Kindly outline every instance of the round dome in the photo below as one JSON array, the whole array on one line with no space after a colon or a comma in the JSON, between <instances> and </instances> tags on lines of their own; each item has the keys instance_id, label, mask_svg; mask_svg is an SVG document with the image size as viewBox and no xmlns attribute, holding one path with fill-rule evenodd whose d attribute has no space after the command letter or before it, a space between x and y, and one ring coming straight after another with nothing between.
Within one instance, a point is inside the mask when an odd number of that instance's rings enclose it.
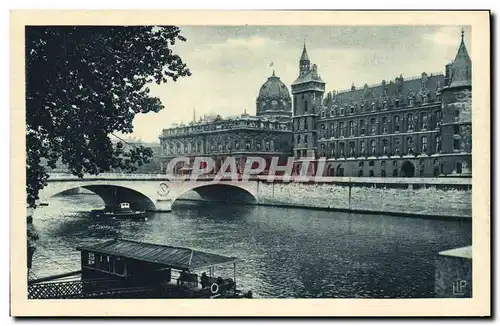
<instances>
[{"instance_id":1,"label":"round dome","mask_svg":"<svg viewBox=\"0 0 500 326\"><path fill-rule=\"evenodd\" d=\"M274 71L273 74L261 87L259 93L258 99L272 99L277 100L286 99L290 99L290 94L288 89L286 85L281 81L279 77L275 76Z\"/></svg>"},{"instance_id":2,"label":"round dome","mask_svg":"<svg viewBox=\"0 0 500 326\"><path fill-rule=\"evenodd\" d=\"M291 102L291 97L287 87L273 71L273 75L267 79L267 81L261 86L257 100L257 115L276 116L274 117L284 116L286 117L291 116L292 107Z\"/></svg>"}]
</instances>

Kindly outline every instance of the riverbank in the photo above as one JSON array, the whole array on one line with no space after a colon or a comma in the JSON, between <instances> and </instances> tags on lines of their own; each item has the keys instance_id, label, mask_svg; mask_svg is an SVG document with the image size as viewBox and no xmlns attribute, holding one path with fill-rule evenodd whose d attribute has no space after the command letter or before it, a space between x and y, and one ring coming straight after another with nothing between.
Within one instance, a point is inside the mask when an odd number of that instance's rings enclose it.
<instances>
[{"instance_id":1,"label":"riverbank","mask_svg":"<svg viewBox=\"0 0 500 326\"><path fill-rule=\"evenodd\" d=\"M337 211L366 214L380 214L410 217L449 219L460 220L472 219L472 189L471 180L413 180L406 183L372 179L365 178L364 182L349 182L349 181L321 183L281 182L272 182L258 181L255 201L244 203L268 206ZM195 200L206 200L193 191L184 195L180 199ZM235 202L228 199L227 203Z\"/></svg>"}]
</instances>

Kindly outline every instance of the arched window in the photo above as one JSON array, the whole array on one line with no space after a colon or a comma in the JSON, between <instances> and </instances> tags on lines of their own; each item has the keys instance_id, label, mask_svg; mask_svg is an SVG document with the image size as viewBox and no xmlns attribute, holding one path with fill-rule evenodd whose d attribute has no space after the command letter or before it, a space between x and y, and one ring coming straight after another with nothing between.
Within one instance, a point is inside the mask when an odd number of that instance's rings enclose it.
<instances>
[{"instance_id":1,"label":"arched window","mask_svg":"<svg viewBox=\"0 0 500 326\"><path fill-rule=\"evenodd\" d=\"M308 100L304 101L304 112L306 112L307 114L308 110L308 101L306 101Z\"/></svg>"}]
</instances>

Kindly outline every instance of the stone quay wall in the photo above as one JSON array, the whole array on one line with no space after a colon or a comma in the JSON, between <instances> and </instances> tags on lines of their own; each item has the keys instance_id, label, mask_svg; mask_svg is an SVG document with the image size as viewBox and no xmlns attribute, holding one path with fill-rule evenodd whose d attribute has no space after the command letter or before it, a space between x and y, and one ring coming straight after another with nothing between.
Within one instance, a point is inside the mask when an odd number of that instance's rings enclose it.
<instances>
[{"instance_id":1,"label":"stone quay wall","mask_svg":"<svg viewBox=\"0 0 500 326\"><path fill-rule=\"evenodd\" d=\"M265 205L345 211L389 214L405 216L444 217L467 219L472 219L472 180L468 178L387 178L332 177L318 182L305 182L293 181L287 182L279 180L268 182L263 178L258 180L256 204ZM189 200L202 200L195 192L185 194L182 198Z\"/></svg>"},{"instance_id":2,"label":"stone quay wall","mask_svg":"<svg viewBox=\"0 0 500 326\"><path fill-rule=\"evenodd\" d=\"M258 189L258 204L313 208L365 212L398 214L405 215L415 215L472 218L472 190L471 179L429 179L395 180L368 178L344 178L348 180L341 180L329 182L314 183L288 182L271 182L260 181Z\"/></svg>"}]
</instances>

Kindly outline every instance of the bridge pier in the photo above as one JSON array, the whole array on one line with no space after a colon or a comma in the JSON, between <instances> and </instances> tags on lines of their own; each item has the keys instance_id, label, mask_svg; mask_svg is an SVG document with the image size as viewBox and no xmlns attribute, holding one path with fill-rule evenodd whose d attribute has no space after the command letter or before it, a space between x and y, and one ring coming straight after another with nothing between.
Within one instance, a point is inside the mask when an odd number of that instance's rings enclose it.
<instances>
[{"instance_id":1,"label":"bridge pier","mask_svg":"<svg viewBox=\"0 0 500 326\"><path fill-rule=\"evenodd\" d=\"M168 212L172 211L172 206L173 202L170 200L157 200L155 204L155 208L154 211L159 212Z\"/></svg>"}]
</instances>

